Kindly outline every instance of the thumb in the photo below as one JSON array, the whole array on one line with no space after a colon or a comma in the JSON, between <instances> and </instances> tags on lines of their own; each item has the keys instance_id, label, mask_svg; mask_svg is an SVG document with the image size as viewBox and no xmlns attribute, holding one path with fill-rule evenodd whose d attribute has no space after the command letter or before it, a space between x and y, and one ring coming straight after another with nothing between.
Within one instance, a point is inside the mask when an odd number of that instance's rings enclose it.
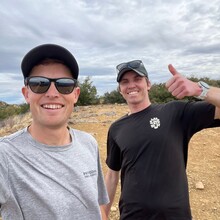
<instances>
[{"instance_id":1,"label":"thumb","mask_svg":"<svg viewBox=\"0 0 220 220\"><path fill-rule=\"evenodd\" d=\"M174 68L172 64L169 64L168 67L169 70L172 75L174 76L179 74L177 70Z\"/></svg>"}]
</instances>

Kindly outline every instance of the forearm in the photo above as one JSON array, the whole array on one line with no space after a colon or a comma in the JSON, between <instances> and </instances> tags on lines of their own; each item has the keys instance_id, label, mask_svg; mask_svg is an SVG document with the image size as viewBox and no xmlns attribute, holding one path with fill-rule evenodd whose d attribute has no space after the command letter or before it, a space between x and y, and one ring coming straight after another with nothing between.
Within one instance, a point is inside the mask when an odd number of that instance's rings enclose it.
<instances>
[{"instance_id":1,"label":"forearm","mask_svg":"<svg viewBox=\"0 0 220 220\"><path fill-rule=\"evenodd\" d=\"M210 87L209 91L208 91L206 99L205 97L205 101L206 101L216 106L215 117L215 119L220 119L220 88L214 87Z\"/></svg>"},{"instance_id":2,"label":"forearm","mask_svg":"<svg viewBox=\"0 0 220 220\"><path fill-rule=\"evenodd\" d=\"M102 220L108 220L107 213L106 215L105 207L104 206L106 205L101 205L100 208Z\"/></svg>"},{"instance_id":3,"label":"forearm","mask_svg":"<svg viewBox=\"0 0 220 220\"><path fill-rule=\"evenodd\" d=\"M117 185L113 183L111 186L110 184L105 186L107 186L107 188L110 202L106 205L104 207L105 212L107 216L109 215L111 208L112 205L114 200L117 188Z\"/></svg>"},{"instance_id":4,"label":"forearm","mask_svg":"<svg viewBox=\"0 0 220 220\"><path fill-rule=\"evenodd\" d=\"M220 107L220 88L214 87L210 87L209 92L208 90L207 97L205 99L206 101L216 106L216 107Z\"/></svg>"},{"instance_id":5,"label":"forearm","mask_svg":"<svg viewBox=\"0 0 220 220\"><path fill-rule=\"evenodd\" d=\"M110 202L106 205L103 206L103 209L107 217L109 215L111 207L113 203L116 192L119 179L119 172L114 171L110 170L112 171L108 170L106 175L105 178L106 187L107 189Z\"/></svg>"}]
</instances>

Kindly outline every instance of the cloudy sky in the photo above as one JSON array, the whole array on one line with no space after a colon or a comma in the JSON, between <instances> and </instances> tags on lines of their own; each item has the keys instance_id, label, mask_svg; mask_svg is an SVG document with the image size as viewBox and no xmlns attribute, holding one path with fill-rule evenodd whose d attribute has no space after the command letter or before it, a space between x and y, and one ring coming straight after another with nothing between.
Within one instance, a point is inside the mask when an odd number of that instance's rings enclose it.
<instances>
[{"instance_id":1,"label":"cloudy sky","mask_svg":"<svg viewBox=\"0 0 220 220\"><path fill-rule=\"evenodd\" d=\"M115 66L122 62L137 59L143 60L152 83L166 82L171 76L166 66L171 62L184 76L205 76L215 79L220 79L220 0L114 0L44 0L40 1L28 0L1 0L0 17L0 100L12 104L20 104L26 102L20 93L23 82L20 66L21 61L26 52L39 44L50 43L60 44L70 50L76 58L80 67L80 74L79 81L83 81L89 75L100 96L117 88Z\"/></svg>"}]
</instances>

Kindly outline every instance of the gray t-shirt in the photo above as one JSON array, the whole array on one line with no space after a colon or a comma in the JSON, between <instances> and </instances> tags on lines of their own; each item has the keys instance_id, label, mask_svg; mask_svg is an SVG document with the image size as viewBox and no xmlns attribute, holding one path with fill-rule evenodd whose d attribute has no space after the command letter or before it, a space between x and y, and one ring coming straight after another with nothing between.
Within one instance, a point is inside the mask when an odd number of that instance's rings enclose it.
<instances>
[{"instance_id":1,"label":"gray t-shirt","mask_svg":"<svg viewBox=\"0 0 220 220\"><path fill-rule=\"evenodd\" d=\"M0 139L0 194L1 214L4 220L85 220L99 220L101 217L99 205L108 203L108 198L102 174L98 148L96 140L88 133L70 128L70 133L72 137L72 143L64 146L48 146L40 143L33 139L26 128L9 136Z\"/></svg>"}]
</instances>

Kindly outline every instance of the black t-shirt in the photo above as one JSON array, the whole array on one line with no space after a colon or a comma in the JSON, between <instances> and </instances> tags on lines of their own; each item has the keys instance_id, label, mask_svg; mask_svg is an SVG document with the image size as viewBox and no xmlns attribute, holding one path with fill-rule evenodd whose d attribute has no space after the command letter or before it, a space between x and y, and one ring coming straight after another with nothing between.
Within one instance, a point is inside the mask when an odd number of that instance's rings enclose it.
<instances>
[{"instance_id":1,"label":"black t-shirt","mask_svg":"<svg viewBox=\"0 0 220 220\"><path fill-rule=\"evenodd\" d=\"M121 195L119 204L121 220L191 220L191 213L190 209L187 178L185 169L187 161L188 144L191 137L197 132L204 128L215 126L220 126L220 120L214 120L215 106L202 101L196 102L190 102L174 101L166 104L156 104L152 105L140 112L125 116L112 124L108 132L107 149L107 157L106 162L110 169L117 171L121 170Z\"/></svg>"}]
</instances>

